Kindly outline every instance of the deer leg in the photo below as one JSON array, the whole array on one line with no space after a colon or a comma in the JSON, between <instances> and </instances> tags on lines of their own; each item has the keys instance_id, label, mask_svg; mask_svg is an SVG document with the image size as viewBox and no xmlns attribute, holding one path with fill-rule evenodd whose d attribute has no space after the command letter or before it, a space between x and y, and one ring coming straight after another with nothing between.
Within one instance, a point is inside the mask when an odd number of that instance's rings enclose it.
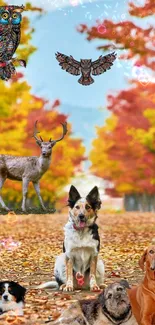
<instances>
[{"instance_id":1,"label":"deer leg","mask_svg":"<svg viewBox=\"0 0 155 325\"><path fill-rule=\"evenodd\" d=\"M7 211L11 210L5 205L5 204L3 200L1 194L0 196L0 203L2 207L3 208ZM7 178L2 178L1 176L0 181L0 190L1 190L6 179Z\"/></svg>"},{"instance_id":2,"label":"deer leg","mask_svg":"<svg viewBox=\"0 0 155 325\"><path fill-rule=\"evenodd\" d=\"M38 181L37 183L33 182L34 188L38 197L40 203L43 210L46 211L46 209L43 202L40 192L40 187Z\"/></svg>"},{"instance_id":3,"label":"deer leg","mask_svg":"<svg viewBox=\"0 0 155 325\"><path fill-rule=\"evenodd\" d=\"M26 212L26 201L28 189L29 181L29 179L25 178L24 177L22 181L23 183L22 182L23 188L23 194L22 207L22 211Z\"/></svg>"}]
</instances>

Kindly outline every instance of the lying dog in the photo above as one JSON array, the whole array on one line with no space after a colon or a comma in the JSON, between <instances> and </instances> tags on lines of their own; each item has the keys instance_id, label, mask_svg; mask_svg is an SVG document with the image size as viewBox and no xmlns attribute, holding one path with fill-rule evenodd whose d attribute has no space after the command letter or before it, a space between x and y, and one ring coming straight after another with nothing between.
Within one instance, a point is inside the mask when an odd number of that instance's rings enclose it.
<instances>
[{"instance_id":1,"label":"lying dog","mask_svg":"<svg viewBox=\"0 0 155 325\"><path fill-rule=\"evenodd\" d=\"M150 246L149 248L145 250L139 262L140 267L144 270L144 264L146 264L146 269L145 276L141 284L132 288L128 291L129 298L131 303L132 309L138 324L143 325L150 325L155 324L155 246Z\"/></svg>"},{"instance_id":2,"label":"lying dog","mask_svg":"<svg viewBox=\"0 0 155 325\"><path fill-rule=\"evenodd\" d=\"M129 325L138 325L132 313L130 304L129 299L127 295L126 288L128 285L127 281L123 280L118 283L114 283L108 286L96 299L90 300L82 300L70 306L68 310L64 311L64 313L52 324L56 325L60 324L65 325L111 325L113 324L118 325L122 324Z\"/></svg>"},{"instance_id":3,"label":"lying dog","mask_svg":"<svg viewBox=\"0 0 155 325\"><path fill-rule=\"evenodd\" d=\"M13 311L13 315L19 316L23 316L24 299L26 291L26 289L18 284L12 281L2 281L4 282L0 282L0 310L1 314L2 314L9 311Z\"/></svg>"},{"instance_id":4,"label":"lying dog","mask_svg":"<svg viewBox=\"0 0 155 325\"><path fill-rule=\"evenodd\" d=\"M100 208L101 204L98 188L95 186L85 198L81 198L80 194L74 186L71 186L69 194L68 204L70 208L69 215L69 220L65 227L65 237L63 247L64 253L57 257L54 272L58 287L65 291L72 291L81 287L85 289L89 287L93 291L98 291L101 284L103 284L104 274L104 265L102 260L98 260L98 255L100 247L100 240L98 231L98 227L96 223L97 216L97 212ZM52 282L48 282L38 287L39 288L45 288L56 285Z\"/></svg>"}]
</instances>

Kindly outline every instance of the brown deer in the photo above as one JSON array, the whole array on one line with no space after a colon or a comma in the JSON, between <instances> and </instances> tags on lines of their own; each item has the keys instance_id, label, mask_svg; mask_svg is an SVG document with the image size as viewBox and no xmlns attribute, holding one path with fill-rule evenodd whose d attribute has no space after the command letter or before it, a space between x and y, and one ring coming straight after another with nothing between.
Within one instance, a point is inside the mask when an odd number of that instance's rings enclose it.
<instances>
[{"instance_id":1,"label":"brown deer","mask_svg":"<svg viewBox=\"0 0 155 325\"><path fill-rule=\"evenodd\" d=\"M53 140L50 138L48 142L44 142L40 135L40 140L37 136L38 133L40 133L37 129L37 120L34 126L34 131L33 136L35 139L37 144L41 148L41 152L40 156L30 156L24 157L8 155L3 155L5 154L0 155L0 190L1 190L6 179L22 181L23 190L22 209L26 213L26 201L29 183L32 182L42 208L46 211L40 192L39 182L44 173L49 169L51 161L52 155L52 149L55 144L63 139L67 132L67 123L61 123L63 128L63 133L61 137L57 140ZM9 211L9 208L5 204L0 194L0 204L5 210Z\"/></svg>"}]
</instances>

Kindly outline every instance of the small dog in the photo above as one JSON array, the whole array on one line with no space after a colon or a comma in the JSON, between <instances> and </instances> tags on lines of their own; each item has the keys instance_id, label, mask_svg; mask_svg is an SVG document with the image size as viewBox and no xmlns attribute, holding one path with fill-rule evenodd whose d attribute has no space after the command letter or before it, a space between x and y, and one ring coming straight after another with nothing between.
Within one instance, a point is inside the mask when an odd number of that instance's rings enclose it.
<instances>
[{"instance_id":1,"label":"small dog","mask_svg":"<svg viewBox=\"0 0 155 325\"><path fill-rule=\"evenodd\" d=\"M118 283L114 283L109 285L96 299L88 300L81 300L76 303L72 305L66 310L63 313L53 324L56 325L60 324L65 325L114 325L112 324L118 325L122 324L129 325L138 325L132 313L132 312L128 296L127 297L126 287L129 287L127 280L123 280Z\"/></svg>"},{"instance_id":2,"label":"small dog","mask_svg":"<svg viewBox=\"0 0 155 325\"><path fill-rule=\"evenodd\" d=\"M4 312L13 311L13 314L17 316L23 316L24 299L26 291L26 289L17 283L12 281L2 281L4 282L0 282L0 310L2 315Z\"/></svg>"},{"instance_id":3,"label":"small dog","mask_svg":"<svg viewBox=\"0 0 155 325\"><path fill-rule=\"evenodd\" d=\"M82 198L76 188L72 185L69 192L68 204L70 208L69 215L69 220L64 229L65 231L65 237L63 245L63 252L56 260L54 273L57 283L53 282L48 282L39 286L38 288L56 287L56 286L62 290L67 291L71 291L81 288L85 289L89 287L91 291L98 291L100 286L103 284L104 274L104 265L103 261L98 259L98 255L100 247L100 240L98 231L98 227L96 223L97 215L97 211L100 209L101 203L97 186L94 187L85 198Z\"/></svg>"}]
</instances>

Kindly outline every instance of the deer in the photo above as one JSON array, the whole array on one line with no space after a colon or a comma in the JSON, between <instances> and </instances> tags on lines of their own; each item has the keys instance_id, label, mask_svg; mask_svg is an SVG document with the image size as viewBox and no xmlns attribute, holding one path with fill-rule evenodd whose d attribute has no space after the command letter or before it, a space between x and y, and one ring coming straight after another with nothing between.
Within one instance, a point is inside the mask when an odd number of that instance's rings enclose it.
<instances>
[{"instance_id":1,"label":"deer","mask_svg":"<svg viewBox=\"0 0 155 325\"><path fill-rule=\"evenodd\" d=\"M59 139L55 140L50 139L46 143L41 136L37 137L37 134L40 133L37 129L37 120L34 125L33 137L36 141L36 144L40 147L41 151L40 156L16 156L4 154L0 154L0 192L3 186L6 179L17 180L22 182L22 195L23 193L22 201L22 205L21 207L23 212L27 212L26 206L26 202L28 190L29 183L32 182L42 208L45 212L47 210L43 202L40 191L40 187L39 182L41 178L49 168L50 166L52 155L52 149L55 145L55 144L63 139L67 132L67 122L61 123L63 131L62 135ZM5 204L0 194L0 206L7 211L11 211Z\"/></svg>"}]
</instances>

